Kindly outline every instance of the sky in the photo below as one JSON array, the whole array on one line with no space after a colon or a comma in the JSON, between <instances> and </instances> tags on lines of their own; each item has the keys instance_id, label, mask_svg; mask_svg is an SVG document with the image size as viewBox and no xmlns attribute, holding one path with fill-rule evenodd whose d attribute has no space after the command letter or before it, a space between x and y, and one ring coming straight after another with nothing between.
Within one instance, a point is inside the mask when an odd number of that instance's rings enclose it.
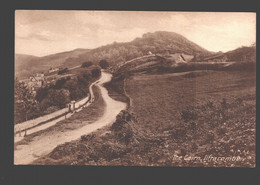
<instances>
[{"instance_id":1,"label":"sky","mask_svg":"<svg viewBox=\"0 0 260 185\"><path fill-rule=\"evenodd\" d=\"M128 42L133 40L137 37L142 37L143 34L148 32L165 31L175 32L180 34L204 48L210 51L221 51L225 52L243 46L248 46L256 42L256 13L231 12L166 12L162 11L158 12L154 11L147 12L143 11L96 11L50 10L15 10L15 53L26 54L37 56L43 56L60 52L72 50L78 48L92 49L97 47L115 42Z\"/></svg>"}]
</instances>

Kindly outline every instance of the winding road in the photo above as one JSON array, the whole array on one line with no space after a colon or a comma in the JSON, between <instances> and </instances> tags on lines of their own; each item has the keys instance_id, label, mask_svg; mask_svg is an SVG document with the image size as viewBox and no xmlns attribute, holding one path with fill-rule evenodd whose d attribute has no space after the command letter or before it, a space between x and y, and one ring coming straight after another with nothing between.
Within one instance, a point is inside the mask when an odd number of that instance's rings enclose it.
<instances>
[{"instance_id":1,"label":"winding road","mask_svg":"<svg viewBox=\"0 0 260 185\"><path fill-rule=\"evenodd\" d=\"M66 132L57 132L57 134L51 136L47 136L39 140L34 140L27 145L18 145L14 151L14 165L20 165L29 164L40 157L45 155L49 153L57 146L64 143L79 139L82 135L89 134L94 131L107 125L112 124L115 120L117 115L121 110L126 109L126 104L122 102L113 99L109 97L108 92L103 86L103 84L111 80L112 75L106 72L102 71L101 78L95 85L100 89L102 97L105 103L105 111L102 117L101 117L96 121L90 124L87 124L79 129L66 131ZM92 85L90 89L92 90Z\"/></svg>"}]
</instances>

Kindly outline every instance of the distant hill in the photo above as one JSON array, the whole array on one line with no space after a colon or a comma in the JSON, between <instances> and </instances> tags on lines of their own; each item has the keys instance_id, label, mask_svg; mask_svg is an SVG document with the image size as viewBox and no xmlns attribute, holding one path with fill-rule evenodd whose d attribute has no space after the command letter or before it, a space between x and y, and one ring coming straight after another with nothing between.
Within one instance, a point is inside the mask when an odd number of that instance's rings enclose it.
<instances>
[{"instance_id":1,"label":"distant hill","mask_svg":"<svg viewBox=\"0 0 260 185\"><path fill-rule=\"evenodd\" d=\"M39 58L39 57L31 55L21 54L15 54L15 60L22 62L30 61L30 60ZM17 64L19 64L18 62Z\"/></svg>"},{"instance_id":2,"label":"distant hill","mask_svg":"<svg viewBox=\"0 0 260 185\"><path fill-rule=\"evenodd\" d=\"M144 34L141 38L137 38L130 42L117 43L117 42L96 48L97 49L76 49L71 51L54 54L42 57L38 57L26 55L16 55L15 60L15 75L19 78L25 78L34 73L46 71L51 67L71 67L80 65L84 62L89 61L96 64L103 59L107 60L111 66L117 66L126 61L149 54L150 53L160 55L168 55L181 60L180 56L188 56L188 61L206 61L215 58L227 57L230 60L241 60L245 56L247 59L254 55L254 51L249 48L239 48L236 50L225 53L217 53L208 51L179 34L173 32L157 31L158 32Z\"/></svg>"},{"instance_id":3,"label":"distant hill","mask_svg":"<svg viewBox=\"0 0 260 185\"><path fill-rule=\"evenodd\" d=\"M40 58L35 56L30 55L20 54L15 54L15 73L16 77L18 74L18 76L22 74L26 74L29 71L31 71L31 66L34 66L35 61L36 61Z\"/></svg>"},{"instance_id":4,"label":"distant hill","mask_svg":"<svg viewBox=\"0 0 260 185\"><path fill-rule=\"evenodd\" d=\"M251 62L255 62L256 60L256 48L255 46L247 47L243 46L245 47L241 47L231 51L225 53L224 55L227 56L227 60L230 61L240 61Z\"/></svg>"},{"instance_id":5,"label":"distant hill","mask_svg":"<svg viewBox=\"0 0 260 185\"><path fill-rule=\"evenodd\" d=\"M32 73L44 71L48 70L51 67L57 67L61 66L66 67L70 67L82 64L83 62L90 61L96 63L103 59L107 60L111 65L115 65L125 61L129 60L145 55L149 52L160 54L168 54L181 53L191 55L208 55L212 54L212 53L192 42L187 39L179 34L172 32L159 31L157 32L144 34L141 38L137 38L130 42L120 43L115 42L111 44L104 46L99 47L91 50L87 49L78 49L71 51L50 55L43 57L32 58L28 57L28 60L21 60L20 61L21 57L16 57L16 63L22 64L16 68L16 76L22 78L26 77Z\"/></svg>"},{"instance_id":6,"label":"distant hill","mask_svg":"<svg viewBox=\"0 0 260 185\"><path fill-rule=\"evenodd\" d=\"M100 60L105 59L112 65L146 55L150 52L154 54L167 54L182 53L192 55L201 55L205 56L213 54L212 53L192 42L187 39L179 34L172 32L159 31L157 32L144 34L141 38L137 38L130 42L122 43L118 43L114 42L114 43L91 50L91 52L86 53L79 56L82 60L87 58L89 60L95 62Z\"/></svg>"},{"instance_id":7,"label":"distant hill","mask_svg":"<svg viewBox=\"0 0 260 185\"><path fill-rule=\"evenodd\" d=\"M51 67L59 67L64 65L64 63L72 58L77 58L80 54L85 53L89 51L89 49L75 49L75 50L59 53L46 56L42 57L37 57L29 55L17 54L15 54L15 76L21 79L26 78L34 73L41 72L45 72ZM68 63L67 65L69 65L66 67L71 67L75 65L73 64Z\"/></svg>"},{"instance_id":8,"label":"distant hill","mask_svg":"<svg viewBox=\"0 0 260 185\"><path fill-rule=\"evenodd\" d=\"M240 47L234 50L226 52L227 53L219 52L203 58L194 58L193 61L197 61L212 62L256 62L256 47L254 44L253 46L245 47L247 46Z\"/></svg>"}]
</instances>

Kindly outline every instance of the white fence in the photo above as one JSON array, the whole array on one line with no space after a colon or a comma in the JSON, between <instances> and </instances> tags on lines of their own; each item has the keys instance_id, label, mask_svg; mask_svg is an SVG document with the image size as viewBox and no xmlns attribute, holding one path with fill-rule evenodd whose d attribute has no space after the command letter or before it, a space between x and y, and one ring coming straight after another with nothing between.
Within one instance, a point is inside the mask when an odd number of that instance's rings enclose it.
<instances>
[{"instance_id":1,"label":"white fence","mask_svg":"<svg viewBox=\"0 0 260 185\"><path fill-rule=\"evenodd\" d=\"M17 133L18 131L22 131L28 129L29 129L36 126L41 123L46 122L50 120L55 118L64 114L67 114L69 111L68 107L67 107L60 110L54 112L47 115L42 116L35 119L29 120L15 125L14 128L14 132ZM77 102L75 102L75 109L77 109L81 107L88 102L89 98L89 94L88 96L82 99Z\"/></svg>"},{"instance_id":2,"label":"white fence","mask_svg":"<svg viewBox=\"0 0 260 185\"><path fill-rule=\"evenodd\" d=\"M89 98L89 96L88 96L84 98L75 103L75 109L78 109L79 108L88 102Z\"/></svg>"},{"instance_id":3,"label":"white fence","mask_svg":"<svg viewBox=\"0 0 260 185\"><path fill-rule=\"evenodd\" d=\"M135 58L131 60L125 62L121 65L124 65L128 63L133 62L133 61L145 58L157 56L154 54L150 54L152 55L147 55Z\"/></svg>"}]
</instances>

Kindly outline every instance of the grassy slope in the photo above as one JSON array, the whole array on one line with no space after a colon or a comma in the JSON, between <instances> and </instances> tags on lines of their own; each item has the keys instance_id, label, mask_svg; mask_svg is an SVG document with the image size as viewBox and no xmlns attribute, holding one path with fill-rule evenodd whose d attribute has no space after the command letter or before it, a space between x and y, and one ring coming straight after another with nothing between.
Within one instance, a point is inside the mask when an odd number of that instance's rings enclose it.
<instances>
[{"instance_id":1,"label":"grassy slope","mask_svg":"<svg viewBox=\"0 0 260 185\"><path fill-rule=\"evenodd\" d=\"M163 127L163 125L174 124L171 120L176 120L179 111L189 106L201 105L205 103L209 100L214 101L220 101L225 97L229 102L248 93L253 94L255 91L255 83L254 76L249 73L227 72L210 71L210 72L196 72L182 76L176 76L175 74L153 75L143 75L135 76L131 79L127 81L127 91L134 100L134 107L132 108L140 117L141 124L149 124L158 125L158 120ZM148 115L152 119L147 120L147 117L143 115ZM199 76L194 77L196 73Z\"/></svg>"},{"instance_id":2,"label":"grassy slope","mask_svg":"<svg viewBox=\"0 0 260 185\"><path fill-rule=\"evenodd\" d=\"M27 78L35 73L40 72L46 72L48 71L50 67L73 67L81 64L85 61L79 61L73 60L75 61L71 62L72 59L78 57L81 53L86 53L90 50L86 49L77 49L75 50L53 54L41 57L37 57L19 54L16 54L15 65L15 75L20 79L22 79Z\"/></svg>"},{"instance_id":3,"label":"grassy slope","mask_svg":"<svg viewBox=\"0 0 260 185\"><path fill-rule=\"evenodd\" d=\"M126 90L133 100L133 104L129 111L132 112L135 118L127 121L121 121L122 126L117 129L109 128L98 131L88 136L84 136L81 140L71 142L58 147L52 152L44 158L37 164L63 164L86 165L129 165L174 166L233 166L254 167L255 139L255 74L249 71L245 72L205 71L203 72L194 72L180 76L172 73L156 75L137 75L127 80L126 85ZM211 154L214 156L226 156L224 157L237 156L244 157L246 161L240 162L208 162L179 160L173 159L174 155L182 156L189 155L193 155L202 157ZM225 98L227 103L223 103L223 98ZM119 115L119 119L124 120Z\"/></svg>"},{"instance_id":4,"label":"grassy slope","mask_svg":"<svg viewBox=\"0 0 260 185\"><path fill-rule=\"evenodd\" d=\"M127 91L133 99L133 105L132 109L143 129L147 129L157 136L161 135L167 138L163 143L159 145L155 143L147 150L147 158L152 157L144 164L159 165L198 166L222 166L226 165L231 166L235 164L238 166L254 166L255 138L255 75L249 72L219 72L200 73L196 78L195 73L182 76L174 76L173 74L157 75L145 75L136 76L128 81L127 86ZM185 156L185 155L194 155L203 157L211 154L214 156L241 156L248 157L244 163L202 163L198 161L186 162L183 161L179 162L171 159L174 155ZM180 115L184 109L195 113L198 117L185 123ZM224 97L227 101L229 108L224 111L220 105ZM213 103L213 108L208 104L208 100ZM224 119L221 113L228 117ZM156 159L156 154L161 157ZM195 124L195 128L190 127ZM134 163L138 164L138 160ZM247 154L242 152L248 152Z\"/></svg>"}]
</instances>

